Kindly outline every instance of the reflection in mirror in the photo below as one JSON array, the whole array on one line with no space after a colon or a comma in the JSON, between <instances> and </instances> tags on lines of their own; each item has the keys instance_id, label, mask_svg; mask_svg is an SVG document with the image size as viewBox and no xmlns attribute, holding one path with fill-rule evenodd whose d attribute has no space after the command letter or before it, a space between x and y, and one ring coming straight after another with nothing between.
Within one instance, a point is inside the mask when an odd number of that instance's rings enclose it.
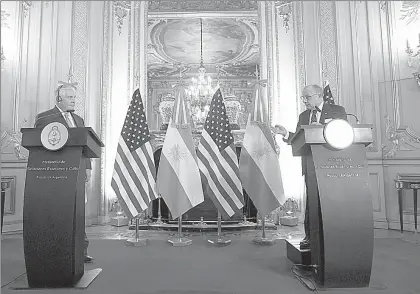
<instances>
[{"instance_id":1,"label":"reflection in mirror","mask_svg":"<svg viewBox=\"0 0 420 294\"><path fill-rule=\"evenodd\" d=\"M193 129L198 130L202 129L212 97L219 85L224 96L225 103L231 124L233 129L244 129L246 124L252 101L253 89L259 62L259 52L256 11L255 16L233 17L229 13L217 12L214 17L207 13L198 13L182 15L177 14L176 17L157 15L149 15L148 72L148 99L152 105L153 113L149 114L151 130L165 130L172 112L172 108L175 98L175 91L173 87L180 78L187 84L186 96L193 124Z\"/></svg>"}]
</instances>

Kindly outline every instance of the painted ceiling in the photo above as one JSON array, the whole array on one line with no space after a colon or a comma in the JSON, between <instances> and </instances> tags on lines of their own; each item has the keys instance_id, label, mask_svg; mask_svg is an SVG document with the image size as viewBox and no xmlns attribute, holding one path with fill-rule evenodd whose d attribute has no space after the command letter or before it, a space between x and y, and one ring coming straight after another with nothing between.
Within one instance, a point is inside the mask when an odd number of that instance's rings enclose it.
<instances>
[{"instance_id":1,"label":"painted ceiling","mask_svg":"<svg viewBox=\"0 0 420 294\"><path fill-rule=\"evenodd\" d=\"M203 18L203 60L207 73L219 74L223 76L255 76L255 68L259 61L259 51L256 19L214 18ZM150 78L177 76L180 71L187 75L196 73L200 63L200 41L201 35L199 18L185 18L181 19L149 19L148 73Z\"/></svg>"}]
</instances>

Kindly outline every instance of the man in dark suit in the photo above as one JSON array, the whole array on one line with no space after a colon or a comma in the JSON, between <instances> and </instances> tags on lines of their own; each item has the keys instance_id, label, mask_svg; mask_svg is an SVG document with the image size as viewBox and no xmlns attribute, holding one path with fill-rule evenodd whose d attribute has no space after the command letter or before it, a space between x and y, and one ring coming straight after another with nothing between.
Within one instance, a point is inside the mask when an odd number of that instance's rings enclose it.
<instances>
[{"instance_id":1,"label":"man in dark suit","mask_svg":"<svg viewBox=\"0 0 420 294\"><path fill-rule=\"evenodd\" d=\"M35 128L43 128L47 125L52 122L59 122L61 123L69 128L80 127L84 127L84 120L79 116L74 113L75 105L76 89L77 83L69 83L59 82L62 84L55 90L56 105L55 107L47 111L41 113L37 115L35 122ZM84 253L84 260L88 263L93 261L92 257L88 255L87 251L89 243L86 233L85 232ZM86 182L90 181L91 175L91 163L90 159L87 159L86 164ZM87 202L87 198L85 198L85 202Z\"/></svg>"},{"instance_id":2,"label":"man in dark suit","mask_svg":"<svg viewBox=\"0 0 420 294\"><path fill-rule=\"evenodd\" d=\"M302 125L308 125L315 124L322 125L327 123L332 119L342 119L347 120L346 111L342 106L329 104L325 103L323 97L323 89L317 85L308 85L303 89L301 99L307 109L299 115L299 118L295 133L289 132L282 126L276 125L274 129L275 133L283 135L285 142L290 143L292 138ZM308 200L306 201L305 218L304 222L305 238L300 243L300 249L306 249L310 247L310 226ZM304 155L302 158L302 173L305 177L305 184L308 192L307 163L307 159Z\"/></svg>"}]
</instances>

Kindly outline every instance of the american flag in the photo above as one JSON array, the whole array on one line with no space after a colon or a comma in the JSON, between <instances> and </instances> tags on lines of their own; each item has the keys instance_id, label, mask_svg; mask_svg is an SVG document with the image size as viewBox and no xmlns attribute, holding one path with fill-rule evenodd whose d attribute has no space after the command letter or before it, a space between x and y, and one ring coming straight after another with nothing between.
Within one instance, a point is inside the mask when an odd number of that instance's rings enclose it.
<instances>
[{"instance_id":1,"label":"american flag","mask_svg":"<svg viewBox=\"0 0 420 294\"><path fill-rule=\"evenodd\" d=\"M223 217L231 217L244 206L244 200L242 187L239 176L238 160L235 150L234 141L220 88L214 94L202 133L197 153L199 167L202 181L203 189L214 203L216 207Z\"/></svg>"},{"instance_id":2,"label":"american flag","mask_svg":"<svg viewBox=\"0 0 420 294\"><path fill-rule=\"evenodd\" d=\"M118 198L122 208L129 218L135 217L149 206L150 202L157 198L156 183L155 184L156 170L153 158L153 152L150 142L151 138L148 127L141 96L138 88L134 93L129 107L125 119L118 145L111 185Z\"/></svg>"},{"instance_id":3,"label":"american flag","mask_svg":"<svg viewBox=\"0 0 420 294\"><path fill-rule=\"evenodd\" d=\"M325 103L330 104L335 104L332 93L330 87L329 82L327 81L325 81L324 85L323 94L323 98Z\"/></svg>"}]
</instances>

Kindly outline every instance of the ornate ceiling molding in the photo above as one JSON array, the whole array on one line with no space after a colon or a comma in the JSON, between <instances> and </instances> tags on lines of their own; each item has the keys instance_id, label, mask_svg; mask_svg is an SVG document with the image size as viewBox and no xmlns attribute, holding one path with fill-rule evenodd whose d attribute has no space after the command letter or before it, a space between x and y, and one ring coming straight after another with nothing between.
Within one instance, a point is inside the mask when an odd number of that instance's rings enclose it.
<instances>
[{"instance_id":1,"label":"ornate ceiling molding","mask_svg":"<svg viewBox=\"0 0 420 294\"><path fill-rule=\"evenodd\" d=\"M255 70L255 65L259 60L259 46L257 36L258 32L257 27L258 20L252 17L234 18L217 18L207 19L204 32L207 40L210 38L213 43L206 47L207 51L204 61L207 73L211 75L236 76L246 77L247 76L254 76ZM199 57L195 58L191 55L196 54L194 44L199 44L199 37L194 29L194 21L198 20L196 18L177 19L152 18L148 21L150 36L149 34L148 53L148 77L153 78L166 77L178 75L181 68L183 74L189 72L193 74L194 69L199 65ZM187 38L184 43L179 44L177 40L182 40L186 34ZM221 46L217 46L214 42L221 42ZM226 42L232 42L232 47L225 43ZM226 28L231 27L230 32ZM185 54L181 53L185 50Z\"/></svg>"},{"instance_id":2,"label":"ornate ceiling molding","mask_svg":"<svg viewBox=\"0 0 420 294\"><path fill-rule=\"evenodd\" d=\"M119 33L120 36L121 34L121 33L124 21L127 17L131 9L131 1L113 1L114 9L114 14L116 21L117 28Z\"/></svg>"},{"instance_id":3,"label":"ornate ceiling molding","mask_svg":"<svg viewBox=\"0 0 420 294\"><path fill-rule=\"evenodd\" d=\"M290 28L289 25L290 18L292 11L292 1L291 0L287 1L275 1L275 6L277 14L283 19L283 26L285 29L287 33Z\"/></svg>"},{"instance_id":4,"label":"ornate ceiling molding","mask_svg":"<svg viewBox=\"0 0 420 294\"><path fill-rule=\"evenodd\" d=\"M257 1L243 0L235 0L213 1L194 0L182 1L158 0L148 1L149 12L162 12L185 11L256 11L258 6Z\"/></svg>"}]
</instances>

